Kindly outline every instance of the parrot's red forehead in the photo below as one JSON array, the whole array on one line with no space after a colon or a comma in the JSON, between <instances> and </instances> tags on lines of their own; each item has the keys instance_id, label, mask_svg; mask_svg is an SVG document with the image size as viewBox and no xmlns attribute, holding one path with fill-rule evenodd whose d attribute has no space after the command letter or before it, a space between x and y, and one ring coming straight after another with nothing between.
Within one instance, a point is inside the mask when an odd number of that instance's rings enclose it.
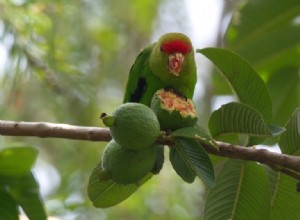
<instances>
[{"instance_id":1,"label":"parrot's red forehead","mask_svg":"<svg viewBox=\"0 0 300 220\"><path fill-rule=\"evenodd\" d=\"M175 52L179 52L185 55L189 53L191 49L191 47L190 43L185 41L179 40L171 40L173 41L164 42L161 47L162 50L167 54L171 54Z\"/></svg>"}]
</instances>

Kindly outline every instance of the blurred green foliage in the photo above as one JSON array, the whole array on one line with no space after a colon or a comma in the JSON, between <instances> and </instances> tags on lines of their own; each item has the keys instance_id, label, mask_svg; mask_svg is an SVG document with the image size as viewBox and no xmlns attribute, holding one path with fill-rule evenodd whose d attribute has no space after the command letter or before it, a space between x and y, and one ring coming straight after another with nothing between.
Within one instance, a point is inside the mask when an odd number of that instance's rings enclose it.
<instances>
[{"instance_id":1,"label":"blurred green foliage","mask_svg":"<svg viewBox=\"0 0 300 220\"><path fill-rule=\"evenodd\" d=\"M267 85L272 99L273 107L273 123L283 126L287 121L297 106L300 106L300 79L299 75L300 59L300 54L299 50L300 46L300 2L297 0L289 0L282 2L276 2L269 0L260 1L258 0L251 1L242 2L235 7L237 7L233 14L231 22L225 35L225 43L226 47L236 52L243 57L256 69ZM215 88L224 88L219 84Z\"/></svg>"}]
</instances>

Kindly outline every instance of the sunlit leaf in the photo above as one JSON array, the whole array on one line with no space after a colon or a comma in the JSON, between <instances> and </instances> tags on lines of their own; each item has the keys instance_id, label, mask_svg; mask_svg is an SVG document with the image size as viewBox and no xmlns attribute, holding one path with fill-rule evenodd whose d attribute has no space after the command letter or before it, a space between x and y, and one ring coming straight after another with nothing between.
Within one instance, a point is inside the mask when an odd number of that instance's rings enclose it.
<instances>
[{"instance_id":1,"label":"sunlit leaf","mask_svg":"<svg viewBox=\"0 0 300 220\"><path fill-rule=\"evenodd\" d=\"M266 86L262 79L259 76L251 65L244 59L235 53L230 51L226 49L218 48L205 48L197 51L205 56L213 62L220 70L224 77L227 81L232 89L233 92L236 96L239 102L246 104L252 107L262 114L264 120L268 123L271 121L272 115L272 104L271 99Z\"/></svg>"},{"instance_id":2,"label":"sunlit leaf","mask_svg":"<svg viewBox=\"0 0 300 220\"><path fill-rule=\"evenodd\" d=\"M239 160L228 160L224 165L224 166L216 181L216 185L209 192L205 206L204 215L204 220L220 220L229 219L233 220L254 219L270 219L270 200L271 198L268 179L264 169L256 163L252 162L243 162Z\"/></svg>"},{"instance_id":3,"label":"sunlit leaf","mask_svg":"<svg viewBox=\"0 0 300 220\"><path fill-rule=\"evenodd\" d=\"M35 148L29 147L10 147L12 148L7 148L1 151L0 152L0 175L9 176L22 176L28 173L34 164L36 160L38 153L38 152Z\"/></svg>"},{"instance_id":4,"label":"sunlit leaf","mask_svg":"<svg viewBox=\"0 0 300 220\"><path fill-rule=\"evenodd\" d=\"M298 150L300 149L300 108L296 109L292 116L287 123L286 128L287 129L280 137L279 143L278 143L282 152L282 153L289 154L293 154Z\"/></svg>"},{"instance_id":5,"label":"sunlit leaf","mask_svg":"<svg viewBox=\"0 0 300 220\"><path fill-rule=\"evenodd\" d=\"M216 138L221 137L227 134L243 134L251 136L262 137L274 136L279 134L285 130L279 127L273 126L268 126L259 112L253 108L245 104L232 102L222 106L221 108L213 112L210 118L209 123L209 128L212 136Z\"/></svg>"}]
</instances>

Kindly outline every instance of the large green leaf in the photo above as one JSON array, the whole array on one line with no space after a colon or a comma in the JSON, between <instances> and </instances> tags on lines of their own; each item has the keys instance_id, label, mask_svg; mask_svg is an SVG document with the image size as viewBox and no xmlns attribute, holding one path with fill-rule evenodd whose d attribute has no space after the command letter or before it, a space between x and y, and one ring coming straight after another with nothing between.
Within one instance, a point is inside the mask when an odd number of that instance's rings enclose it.
<instances>
[{"instance_id":1,"label":"large green leaf","mask_svg":"<svg viewBox=\"0 0 300 220\"><path fill-rule=\"evenodd\" d=\"M252 162L242 162L244 161L230 159L225 163L223 168L216 181L215 187L210 190L205 206L204 215L204 220L220 220L229 219L233 220L256 219L270 219L270 201L271 197L268 179L264 169L256 163Z\"/></svg>"},{"instance_id":2,"label":"large green leaf","mask_svg":"<svg viewBox=\"0 0 300 220\"><path fill-rule=\"evenodd\" d=\"M300 198L299 194L296 190L297 180L294 179L284 174L277 172L268 169L269 177L270 177L270 181L273 187L272 186L271 213L271 220L292 219L298 219L300 215L300 211L299 206L300 202Z\"/></svg>"},{"instance_id":3,"label":"large green leaf","mask_svg":"<svg viewBox=\"0 0 300 220\"><path fill-rule=\"evenodd\" d=\"M245 104L232 102L222 106L221 108L213 112L210 118L209 123L209 128L211 133L214 138L219 138L227 134L243 134L251 136L263 137L274 136L284 131L284 129L277 127L271 126L273 127L267 125L262 116L257 110ZM254 144L253 142L250 144Z\"/></svg>"},{"instance_id":4,"label":"large green leaf","mask_svg":"<svg viewBox=\"0 0 300 220\"><path fill-rule=\"evenodd\" d=\"M294 0L279 1L267 0L261 1L259 0L250 0L242 7L237 9L233 16L226 34L227 42L226 46L232 50L240 54L245 58L260 71L266 71L271 72L289 66L300 66L300 53L299 49L300 43L300 29L299 20L295 19L299 16L300 6L300 0Z\"/></svg>"},{"instance_id":5,"label":"large green leaf","mask_svg":"<svg viewBox=\"0 0 300 220\"><path fill-rule=\"evenodd\" d=\"M173 168L175 171L185 182L190 183L194 182L196 175L194 169L189 160L188 156L185 151L184 151L180 145L175 144L170 147L170 149L169 158Z\"/></svg>"},{"instance_id":6,"label":"large green leaf","mask_svg":"<svg viewBox=\"0 0 300 220\"><path fill-rule=\"evenodd\" d=\"M224 77L227 81L232 89L237 98L239 102L246 104L254 108L261 113L265 121L268 123L272 120L272 104L270 96L267 89L266 85L253 68L247 61L235 53L230 51L226 49L216 48L204 48L206 49L197 50L197 52L201 53L213 62L221 71Z\"/></svg>"},{"instance_id":7,"label":"large green leaf","mask_svg":"<svg viewBox=\"0 0 300 220\"><path fill-rule=\"evenodd\" d=\"M272 98L273 106L273 119L274 117L273 123L282 126L286 123L296 108L300 106L300 81L299 68L293 68L283 69L273 74L268 81L267 85L269 89L270 94Z\"/></svg>"},{"instance_id":8,"label":"large green leaf","mask_svg":"<svg viewBox=\"0 0 300 220\"><path fill-rule=\"evenodd\" d=\"M13 199L15 204L22 207L22 208L29 218L34 220L35 219L39 220L46 219L46 214L44 208L42 199L40 198L39 189L38 185L34 177L30 171L36 159L38 154L37 150L31 147L11 147L0 151L0 185L5 189L7 194Z\"/></svg>"},{"instance_id":9,"label":"large green leaf","mask_svg":"<svg viewBox=\"0 0 300 220\"><path fill-rule=\"evenodd\" d=\"M196 141L191 139L185 138L176 138L175 141L177 146L176 150L179 151L179 154L183 159L185 163L189 169L193 169L196 175L202 180L205 185L209 188L213 187L215 179L214 170L212 163L207 153L203 147Z\"/></svg>"},{"instance_id":10,"label":"large green leaf","mask_svg":"<svg viewBox=\"0 0 300 220\"><path fill-rule=\"evenodd\" d=\"M38 152L35 148L29 147L10 147L12 148L7 148L1 151L0 152L0 175L11 176L22 176L28 173L32 167L36 160L38 153Z\"/></svg>"},{"instance_id":11,"label":"large green leaf","mask_svg":"<svg viewBox=\"0 0 300 220\"><path fill-rule=\"evenodd\" d=\"M282 153L289 154L295 154L300 148L300 108L299 108L297 109L296 109L292 116L289 120L286 126L286 128L287 130L280 136L279 145L282 152Z\"/></svg>"},{"instance_id":12,"label":"large green leaf","mask_svg":"<svg viewBox=\"0 0 300 220\"><path fill-rule=\"evenodd\" d=\"M0 220L17 220L19 219L18 214L19 214L17 205L13 198L3 189L0 189Z\"/></svg>"},{"instance_id":13,"label":"large green leaf","mask_svg":"<svg viewBox=\"0 0 300 220\"><path fill-rule=\"evenodd\" d=\"M105 208L113 206L118 204L126 199L131 195L139 188L140 184L142 184L152 177L151 173L143 179L139 184L132 184L124 185L118 184L112 181L108 178L102 178L105 174L100 162L95 168L92 173L89 180L88 187L88 195L94 206L100 208Z\"/></svg>"},{"instance_id":14,"label":"large green leaf","mask_svg":"<svg viewBox=\"0 0 300 220\"><path fill-rule=\"evenodd\" d=\"M300 62L300 28L299 21L300 1L296 0L278 1L266 0L262 1L258 0L251 0L242 6L237 8L233 15L226 34L226 47L236 52L248 60L265 80L268 84L274 107L273 115L274 119L273 123L283 125L287 120L289 116L300 103L300 78L299 74ZM214 80L214 84L221 84L220 80Z\"/></svg>"},{"instance_id":15,"label":"large green leaf","mask_svg":"<svg viewBox=\"0 0 300 220\"><path fill-rule=\"evenodd\" d=\"M34 177L31 172L22 177L6 177L8 178L3 177L5 182L7 182L7 191L16 202L24 211L30 220L40 220L47 219L47 216L44 207L43 201L40 196L39 189L39 187Z\"/></svg>"}]
</instances>

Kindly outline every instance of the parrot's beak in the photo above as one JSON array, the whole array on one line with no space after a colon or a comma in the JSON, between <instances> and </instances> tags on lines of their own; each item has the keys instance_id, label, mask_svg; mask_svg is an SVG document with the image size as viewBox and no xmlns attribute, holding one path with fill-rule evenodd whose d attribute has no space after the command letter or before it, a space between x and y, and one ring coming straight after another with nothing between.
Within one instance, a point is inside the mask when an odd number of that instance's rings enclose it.
<instances>
[{"instance_id":1,"label":"parrot's beak","mask_svg":"<svg viewBox=\"0 0 300 220\"><path fill-rule=\"evenodd\" d=\"M172 74L176 76L179 76L179 73L182 67L184 60L184 55L182 53L176 52L169 55L169 69L171 73Z\"/></svg>"}]
</instances>

